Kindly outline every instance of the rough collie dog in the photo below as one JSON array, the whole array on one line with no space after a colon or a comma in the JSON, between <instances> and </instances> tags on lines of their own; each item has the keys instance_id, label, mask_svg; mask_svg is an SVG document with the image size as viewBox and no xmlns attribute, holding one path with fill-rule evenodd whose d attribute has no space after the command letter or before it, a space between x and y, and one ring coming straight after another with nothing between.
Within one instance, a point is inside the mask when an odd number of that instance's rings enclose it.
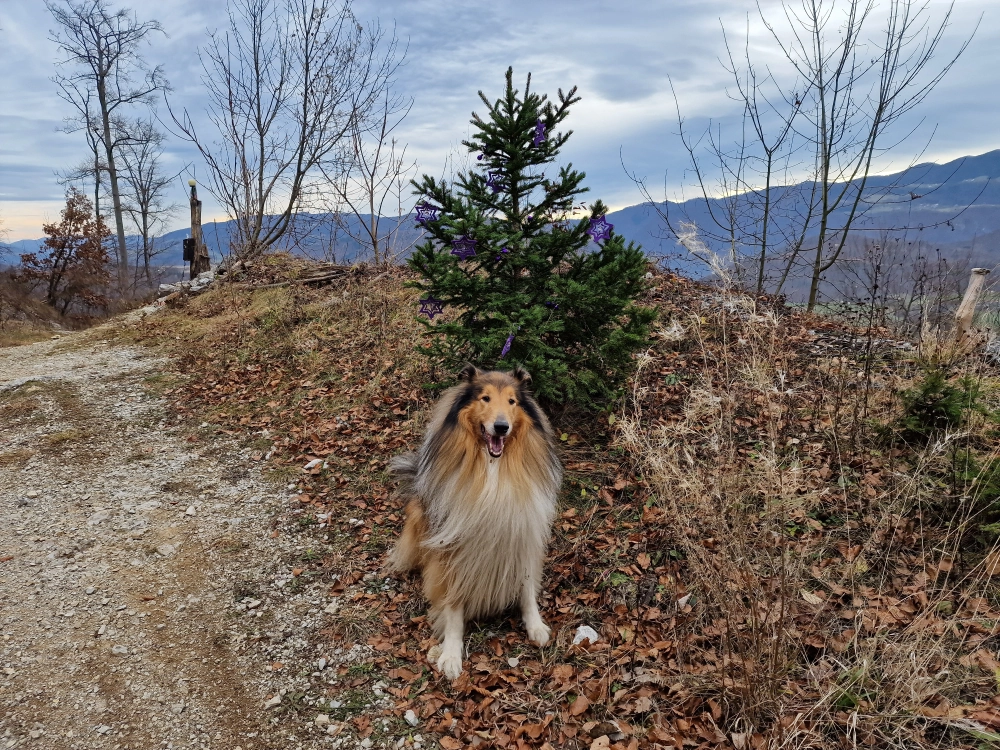
<instances>
[{"instance_id":1,"label":"rough collie dog","mask_svg":"<svg viewBox=\"0 0 1000 750\"><path fill-rule=\"evenodd\" d=\"M403 481L403 488L415 497L407 505L405 527L389 561L398 573L420 568L434 633L442 642L435 665L451 680L461 675L465 621L499 612L518 601L529 638L541 645L548 643L550 631L540 616L537 601L544 558L554 516L562 475L549 422L528 390L532 377L520 367L512 372L481 371L469 364L460 372L460 384L447 391L435 408L420 451L395 458L391 468Z\"/></svg>"}]
</instances>

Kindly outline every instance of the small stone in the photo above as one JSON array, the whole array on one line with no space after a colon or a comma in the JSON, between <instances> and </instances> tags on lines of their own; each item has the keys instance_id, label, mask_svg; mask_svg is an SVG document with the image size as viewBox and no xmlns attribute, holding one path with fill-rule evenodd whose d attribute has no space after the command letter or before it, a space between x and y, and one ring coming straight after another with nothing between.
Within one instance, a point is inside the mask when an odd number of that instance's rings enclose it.
<instances>
[{"instance_id":1,"label":"small stone","mask_svg":"<svg viewBox=\"0 0 1000 750\"><path fill-rule=\"evenodd\" d=\"M98 510L89 517L87 521L88 525L97 525L109 519L112 513L108 510Z\"/></svg>"},{"instance_id":2,"label":"small stone","mask_svg":"<svg viewBox=\"0 0 1000 750\"><path fill-rule=\"evenodd\" d=\"M185 705L182 703L170 704L170 710L173 714L178 715L182 713L185 709Z\"/></svg>"},{"instance_id":3,"label":"small stone","mask_svg":"<svg viewBox=\"0 0 1000 750\"><path fill-rule=\"evenodd\" d=\"M86 595L91 595L95 593L96 589L92 586L88 586L85 591Z\"/></svg>"},{"instance_id":4,"label":"small stone","mask_svg":"<svg viewBox=\"0 0 1000 750\"><path fill-rule=\"evenodd\" d=\"M330 725L330 718L328 714L318 714L315 718L315 722L316 726L322 728Z\"/></svg>"},{"instance_id":5,"label":"small stone","mask_svg":"<svg viewBox=\"0 0 1000 750\"><path fill-rule=\"evenodd\" d=\"M250 599L246 605L247 609L254 609L258 608L261 604L261 600L257 599Z\"/></svg>"},{"instance_id":6,"label":"small stone","mask_svg":"<svg viewBox=\"0 0 1000 750\"><path fill-rule=\"evenodd\" d=\"M279 706L282 700L280 695L276 695L271 698L267 700L264 705L266 709L273 708Z\"/></svg>"},{"instance_id":7,"label":"small stone","mask_svg":"<svg viewBox=\"0 0 1000 750\"><path fill-rule=\"evenodd\" d=\"M597 643L600 639L600 637L596 630L586 625L580 625L577 630L573 640L573 645L577 645L588 639L591 645Z\"/></svg>"},{"instance_id":8,"label":"small stone","mask_svg":"<svg viewBox=\"0 0 1000 750\"><path fill-rule=\"evenodd\" d=\"M364 738L360 743L360 747L367 750L373 746L373 741L369 738Z\"/></svg>"},{"instance_id":9,"label":"small stone","mask_svg":"<svg viewBox=\"0 0 1000 750\"><path fill-rule=\"evenodd\" d=\"M333 615L337 613L340 607L340 599L335 599L323 609L326 614Z\"/></svg>"},{"instance_id":10,"label":"small stone","mask_svg":"<svg viewBox=\"0 0 1000 750\"><path fill-rule=\"evenodd\" d=\"M195 506L191 505L186 509L185 514L187 516L195 516L196 514L196 510Z\"/></svg>"},{"instance_id":11,"label":"small stone","mask_svg":"<svg viewBox=\"0 0 1000 750\"><path fill-rule=\"evenodd\" d=\"M163 557L169 557L174 554L175 550L174 545L164 543L156 547L156 552Z\"/></svg>"},{"instance_id":12,"label":"small stone","mask_svg":"<svg viewBox=\"0 0 1000 750\"><path fill-rule=\"evenodd\" d=\"M317 663L318 670L322 671L323 670L324 670L327 664L327 660L324 658L320 658Z\"/></svg>"},{"instance_id":13,"label":"small stone","mask_svg":"<svg viewBox=\"0 0 1000 750\"><path fill-rule=\"evenodd\" d=\"M403 716L405 720L410 726L415 727L419 725L419 719L415 713L412 709L408 709Z\"/></svg>"},{"instance_id":14,"label":"small stone","mask_svg":"<svg viewBox=\"0 0 1000 750\"><path fill-rule=\"evenodd\" d=\"M30 738L33 739L37 739L41 737L42 733L41 731L36 729L37 730L31 730L29 733Z\"/></svg>"},{"instance_id":15,"label":"small stone","mask_svg":"<svg viewBox=\"0 0 1000 750\"><path fill-rule=\"evenodd\" d=\"M128 654L128 649L126 646L118 644L120 645L114 645L111 650L112 654L119 656L123 656Z\"/></svg>"},{"instance_id":16,"label":"small stone","mask_svg":"<svg viewBox=\"0 0 1000 750\"><path fill-rule=\"evenodd\" d=\"M112 731L112 727L105 725L101 725L95 730L98 734L102 734L102 735L110 733Z\"/></svg>"},{"instance_id":17,"label":"small stone","mask_svg":"<svg viewBox=\"0 0 1000 750\"><path fill-rule=\"evenodd\" d=\"M306 464L303 468L305 470L310 470L322 464L322 459L313 459Z\"/></svg>"},{"instance_id":18,"label":"small stone","mask_svg":"<svg viewBox=\"0 0 1000 750\"><path fill-rule=\"evenodd\" d=\"M40 492L37 490L31 490L25 493L26 497L32 499L36 498L40 496Z\"/></svg>"},{"instance_id":19,"label":"small stone","mask_svg":"<svg viewBox=\"0 0 1000 750\"><path fill-rule=\"evenodd\" d=\"M519 657L512 657L507 660L510 667L515 668L519 666Z\"/></svg>"}]
</instances>

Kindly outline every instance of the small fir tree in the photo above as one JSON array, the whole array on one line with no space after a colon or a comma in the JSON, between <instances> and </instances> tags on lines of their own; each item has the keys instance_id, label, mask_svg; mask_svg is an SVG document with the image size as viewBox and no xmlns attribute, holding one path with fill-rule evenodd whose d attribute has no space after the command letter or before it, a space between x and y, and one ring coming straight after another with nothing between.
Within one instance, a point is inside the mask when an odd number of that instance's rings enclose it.
<instances>
[{"instance_id":1,"label":"small fir tree","mask_svg":"<svg viewBox=\"0 0 1000 750\"><path fill-rule=\"evenodd\" d=\"M413 253L408 264L423 277L413 284L423 292L421 303L429 344L421 349L437 363L456 370L465 361L503 370L521 364L533 374L535 391L542 398L555 403L575 402L590 409L615 396L633 366L632 353L646 345L654 311L634 302L642 290L646 259L640 247L615 234L604 218L605 206L597 200L580 222L570 219L575 209L587 209L577 202L585 175L569 166L558 167L558 176L548 177L544 170L553 163L573 131L555 132L579 97L558 91L558 106L530 90L530 74L522 97L512 84L512 69L507 70L505 95L493 104L479 91L488 113L486 119L473 112L474 135L462 144L477 155L477 169L458 175L453 185L426 175L413 183L422 201L417 207L417 219L428 235ZM455 312L434 323L433 318L444 306Z\"/></svg>"}]
</instances>

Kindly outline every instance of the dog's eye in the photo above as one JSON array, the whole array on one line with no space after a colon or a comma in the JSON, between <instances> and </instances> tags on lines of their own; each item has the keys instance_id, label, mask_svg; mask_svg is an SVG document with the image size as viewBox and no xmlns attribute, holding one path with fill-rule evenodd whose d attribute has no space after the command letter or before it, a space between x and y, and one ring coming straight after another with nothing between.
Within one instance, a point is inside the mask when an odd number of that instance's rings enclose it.
<instances>
[{"instance_id":1,"label":"dog's eye","mask_svg":"<svg viewBox=\"0 0 1000 750\"><path fill-rule=\"evenodd\" d=\"M515 400L514 399L510 399L509 402L510 405L514 405L515 404Z\"/></svg>"},{"instance_id":2,"label":"dog's eye","mask_svg":"<svg viewBox=\"0 0 1000 750\"><path fill-rule=\"evenodd\" d=\"M490 402L490 397L488 396L483 396L482 399L485 402Z\"/></svg>"}]
</instances>

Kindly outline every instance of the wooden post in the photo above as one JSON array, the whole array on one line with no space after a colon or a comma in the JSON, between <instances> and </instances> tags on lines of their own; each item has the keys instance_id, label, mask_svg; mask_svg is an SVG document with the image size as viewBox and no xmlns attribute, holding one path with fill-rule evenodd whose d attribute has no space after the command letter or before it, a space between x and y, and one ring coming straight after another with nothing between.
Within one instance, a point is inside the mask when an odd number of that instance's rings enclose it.
<instances>
[{"instance_id":1,"label":"wooden post","mask_svg":"<svg viewBox=\"0 0 1000 750\"><path fill-rule=\"evenodd\" d=\"M988 268L973 268L970 281L962 301L956 313L955 344L962 344L970 334L976 307L980 296L985 285L986 277L990 272Z\"/></svg>"},{"instance_id":2,"label":"wooden post","mask_svg":"<svg viewBox=\"0 0 1000 750\"><path fill-rule=\"evenodd\" d=\"M191 262L190 269L190 278L193 279L201 273L210 270L210 260L207 248L203 240L201 223L202 203L197 196L196 180L191 179L189 183L191 190L190 199L191 221L191 235L195 242L194 257Z\"/></svg>"}]
</instances>

